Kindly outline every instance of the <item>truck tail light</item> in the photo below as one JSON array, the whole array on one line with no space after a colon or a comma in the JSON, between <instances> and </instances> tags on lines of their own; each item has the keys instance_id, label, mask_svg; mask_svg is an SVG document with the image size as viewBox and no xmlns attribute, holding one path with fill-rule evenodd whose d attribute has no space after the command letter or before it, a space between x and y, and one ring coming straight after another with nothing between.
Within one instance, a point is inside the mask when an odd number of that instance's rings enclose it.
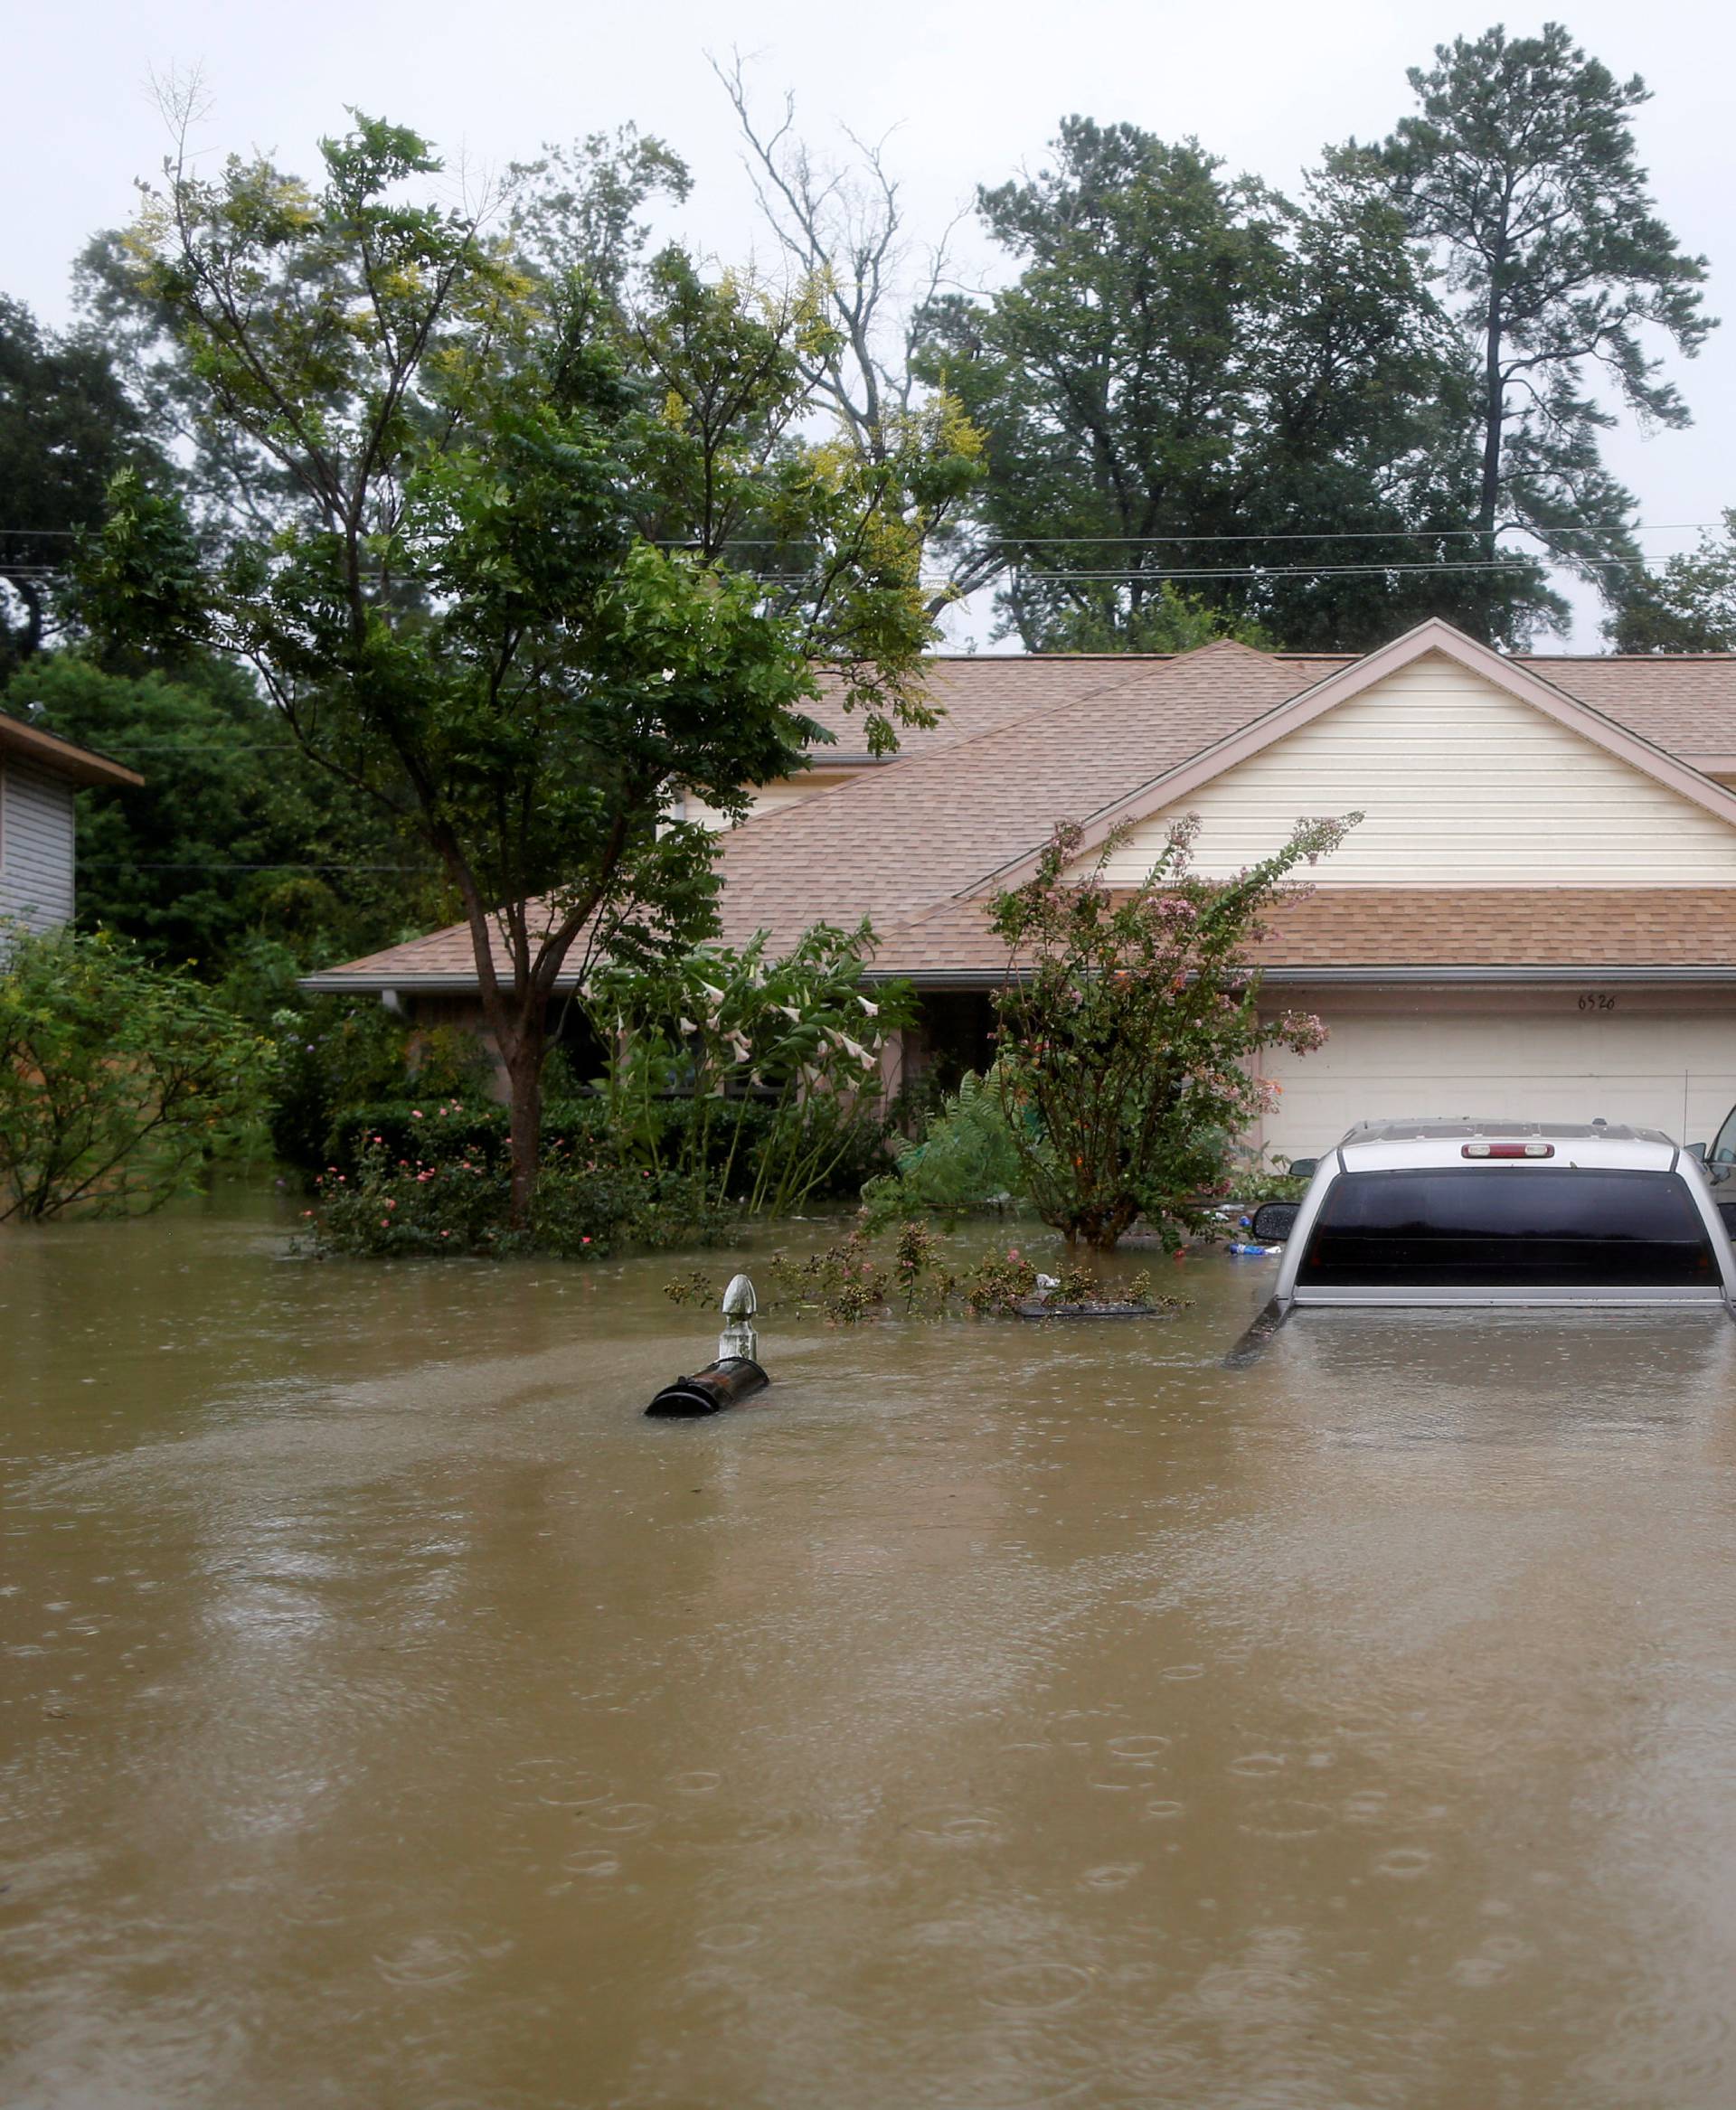
<instances>
[{"instance_id":1,"label":"truck tail light","mask_svg":"<svg viewBox=\"0 0 1736 2110\"><path fill-rule=\"evenodd\" d=\"M1502 1143L1467 1143L1462 1146L1461 1155L1467 1159L1547 1159L1554 1156L1554 1145L1545 1142Z\"/></svg>"}]
</instances>

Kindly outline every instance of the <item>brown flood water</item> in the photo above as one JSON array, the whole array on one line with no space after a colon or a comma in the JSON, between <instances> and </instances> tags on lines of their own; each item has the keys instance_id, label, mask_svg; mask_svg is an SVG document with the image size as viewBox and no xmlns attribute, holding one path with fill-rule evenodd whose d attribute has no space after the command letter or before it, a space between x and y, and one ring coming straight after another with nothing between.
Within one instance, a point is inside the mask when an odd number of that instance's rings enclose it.
<instances>
[{"instance_id":1,"label":"brown flood water","mask_svg":"<svg viewBox=\"0 0 1736 2110\"><path fill-rule=\"evenodd\" d=\"M1189 2110L1698 2110L1736 2102L1736 1328L1708 1318L1298 1320L1249 1371L1217 1361L1264 1295L1271 1263L1204 1260L1179 1272L1195 1305L1175 1323L765 1328L773 1390L709 1424L647 1424L637 1411L659 1381L705 1359L714 1323L664 1302L667 1259L603 1267L318 1265L288 1258L281 1227L255 1210L0 1240L0 1442L6 1487L0 1630L0 2098L13 2110L816 2106L1189 2105Z\"/></svg>"}]
</instances>

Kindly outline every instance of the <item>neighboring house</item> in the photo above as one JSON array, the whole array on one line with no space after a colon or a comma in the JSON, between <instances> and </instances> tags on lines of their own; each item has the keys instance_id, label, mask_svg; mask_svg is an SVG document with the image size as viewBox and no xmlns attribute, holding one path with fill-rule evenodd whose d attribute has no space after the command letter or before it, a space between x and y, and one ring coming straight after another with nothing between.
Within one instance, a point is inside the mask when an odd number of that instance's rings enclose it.
<instances>
[{"instance_id":1,"label":"neighboring house","mask_svg":"<svg viewBox=\"0 0 1736 2110\"><path fill-rule=\"evenodd\" d=\"M1354 1119L1406 1113L1519 1114L1646 1122L1692 1140L1711 1135L1736 1094L1736 657L1503 657L1436 621L1365 656L1266 655L1228 641L1176 657L951 660L937 664L935 690L959 708L950 735L930 735L842 784L760 814L723 838L723 937L736 942L764 927L782 945L812 921L872 918L879 937L873 973L916 982L924 1016L895 1052L903 1073L988 1058L989 996L1006 964L984 915L987 898L1027 871L1056 821L1085 824L1084 870L1114 825L1133 828L1111 874L1131 884L1183 814L1201 817L1196 870L1223 877L1281 844L1297 818L1363 811L1366 819L1315 872L1313 897L1285 909L1260 951L1270 1004L1318 1011L1332 1032L1320 1053L1269 1058L1282 1098L1258 1141L1292 1154L1319 1150ZM436 1015L475 1005L468 937L458 928L311 979L316 987L394 991Z\"/></svg>"},{"instance_id":2,"label":"neighboring house","mask_svg":"<svg viewBox=\"0 0 1736 2110\"><path fill-rule=\"evenodd\" d=\"M0 713L0 925L10 922L38 931L71 921L75 906L75 790L81 787L98 785L139 786L145 780L128 768L23 721Z\"/></svg>"}]
</instances>

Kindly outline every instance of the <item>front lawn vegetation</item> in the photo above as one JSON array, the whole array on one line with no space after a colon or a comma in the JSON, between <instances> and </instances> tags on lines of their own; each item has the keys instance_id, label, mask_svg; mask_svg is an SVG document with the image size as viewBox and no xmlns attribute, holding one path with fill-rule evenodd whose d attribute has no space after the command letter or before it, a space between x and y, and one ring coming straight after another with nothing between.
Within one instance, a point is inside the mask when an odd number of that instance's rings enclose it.
<instances>
[{"instance_id":1,"label":"front lawn vegetation","mask_svg":"<svg viewBox=\"0 0 1736 2110\"><path fill-rule=\"evenodd\" d=\"M0 1218L38 1221L72 1212L116 1215L146 1212L193 1188L208 1163L258 1130L271 1050L187 975L153 966L129 947L103 935L62 930L50 935L0 931Z\"/></svg>"},{"instance_id":2,"label":"front lawn vegetation","mask_svg":"<svg viewBox=\"0 0 1736 2110\"><path fill-rule=\"evenodd\" d=\"M1109 1250L1138 1218L1172 1247L1205 1226L1203 1193L1222 1183L1229 1148L1271 1101L1274 1088L1258 1073L1260 1052L1279 1046L1302 1054L1324 1043L1326 1028L1311 1014L1263 1012L1254 950L1272 908L1302 893L1288 875L1331 852L1359 816L1301 823L1280 852L1223 883L1204 880L1191 870L1195 823L1177 823L1155 863L1137 886L1118 892L1105 876L1127 834L1112 833L1090 870L1079 874L1080 829L1058 828L1029 880L995 898L992 920L1010 950L1008 977L998 995L997 1088L1026 1191L1041 1216L1073 1243Z\"/></svg>"}]
</instances>

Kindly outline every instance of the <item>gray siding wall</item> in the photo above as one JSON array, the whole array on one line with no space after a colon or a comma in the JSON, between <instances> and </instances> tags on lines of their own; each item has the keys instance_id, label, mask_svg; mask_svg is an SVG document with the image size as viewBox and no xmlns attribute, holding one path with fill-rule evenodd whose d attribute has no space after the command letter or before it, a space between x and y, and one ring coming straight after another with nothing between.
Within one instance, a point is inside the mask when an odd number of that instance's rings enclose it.
<instances>
[{"instance_id":1,"label":"gray siding wall","mask_svg":"<svg viewBox=\"0 0 1736 2110\"><path fill-rule=\"evenodd\" d=\"M10 760L0 764L0 918L15 918L33 929L46 929L71 920L74 909L74 797L71 785L26 764Z\"/></svg>"}]
</instances>

